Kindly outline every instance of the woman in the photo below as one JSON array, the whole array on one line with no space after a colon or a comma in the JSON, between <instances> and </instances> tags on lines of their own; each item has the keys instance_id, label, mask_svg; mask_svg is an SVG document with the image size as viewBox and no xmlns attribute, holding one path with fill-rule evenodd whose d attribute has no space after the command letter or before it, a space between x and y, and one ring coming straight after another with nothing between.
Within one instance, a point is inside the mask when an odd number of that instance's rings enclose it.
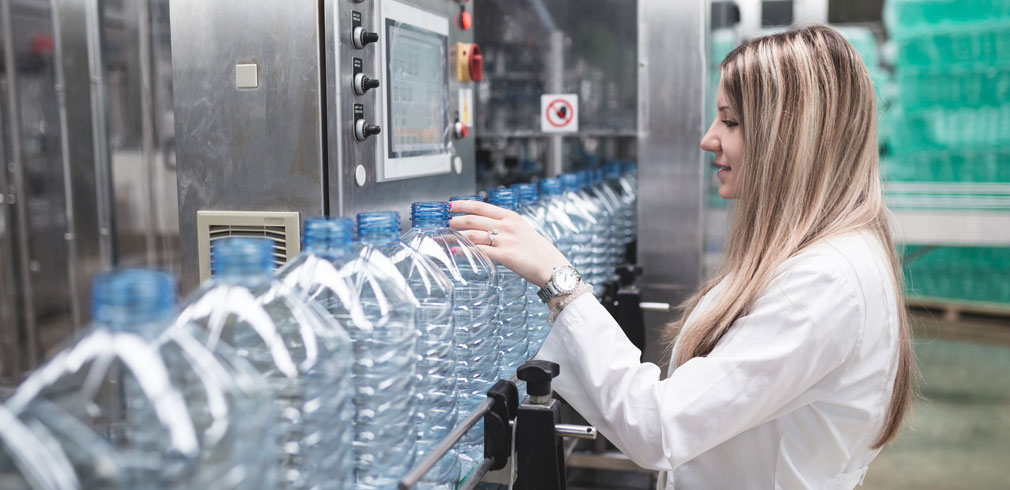
<instances>
[{"instance_id":1,"label":"woman","mask_svg":"<svg viewBox=\"0 0 1010 490\"><path fill-rule=\"evenodd\" d=\"M723 270L684 303L684 321L671 327L678 331L669 376L662 380L657 365L640 363L640 353L586 288L547 287L556 322L538 357L558 362L562 368L553 388L639 466L664 471L661 488L694 489L733 488L854 488L881 447L894 438L913 397L914 362L903 303L900 266L891 239L878 171L874 91L866 68L853 48L834 30L820 25L755 39L738 46L722 63L717 103L718 115L700 144L715 155L721 197L737 200ZM536 284L563 282L568 261L515 214L478 202L453 202L452 211L472 214L451 221L494 259Z\"/></svg>"}]
</instances>

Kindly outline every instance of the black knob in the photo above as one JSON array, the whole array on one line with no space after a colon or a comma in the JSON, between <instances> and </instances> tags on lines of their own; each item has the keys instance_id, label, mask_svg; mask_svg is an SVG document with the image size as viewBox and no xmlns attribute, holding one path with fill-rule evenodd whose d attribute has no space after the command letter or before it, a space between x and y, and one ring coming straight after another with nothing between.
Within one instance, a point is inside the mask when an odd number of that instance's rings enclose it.
<instances>
[{"instance_id":1,"label":"black knob","mask_svg":"<svg viewBox=\"0 0 1010 490\"><path fill-rule=\"evenodd\" d=\"M360 37L360 41L362 46L368 45L368 44L376 42L379 40L379 34L374 32L366 31L362 31Z\"/></svg>"},{"instance_id":2,"label":"black knob","mask_svg":"<svg viewBox=\"0 0 1010 490\"><path fill-rule=\"evenodd\" d=\"M527 383L527 393L531 396L548 396L552 393L551 384L552 379L559 374L560 368L558 364L553 362L540 360L528 361L519 367L517 371L517 377Z\"/></svg>"},{"instance_id":3,"label":"black knob","mask_svg":"<svg viewBox=\"0 0 1010 490\"><path fill-rule=\"evenodd\" d=\"M354 77L353 87L356 94L363 95L369 90L376 88L380 86L379 80L370 78L358 72Z\"/></svg>"},{"instance_id":4,"label":"black knob","mask_svg":"<svg viewBox=\"0 0 1010 490\"><path fill-rule=\"evenodd\" d=\"M368 31L359 26L353 29L351 37L352 42L355 47L360 49L371 43L377 42L379 39L378 33Z\"/></svg>"},{"instance_id":5,"label":"black knob","mask_svg":"<svg viewBox=\"0 0 1010 490\"><path fill-rule=\"evenodd\" d=\"M357 119L354 124L354 134L357 140L364 141L369 137L380 133L382 129L378 126L369 124L363 119Z\"/></svg>"}]
</instances>

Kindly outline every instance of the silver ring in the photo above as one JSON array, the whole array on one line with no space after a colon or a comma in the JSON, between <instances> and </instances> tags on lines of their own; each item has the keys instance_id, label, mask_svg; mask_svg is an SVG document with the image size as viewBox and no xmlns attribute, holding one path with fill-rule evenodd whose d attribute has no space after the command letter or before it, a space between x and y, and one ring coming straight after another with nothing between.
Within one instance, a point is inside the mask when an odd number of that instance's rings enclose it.
<instances>
[{"instance_id":1,"label":"silver ring","mask_svg":"<svg viewBox=\"0 0 1010 490\"><path fill-rule=\"evenodd\" d=\"M494 246L495 239L499 232L497 229L493 229L488 232L489 247L490 246Z\"/></svg>"}]
</instances>

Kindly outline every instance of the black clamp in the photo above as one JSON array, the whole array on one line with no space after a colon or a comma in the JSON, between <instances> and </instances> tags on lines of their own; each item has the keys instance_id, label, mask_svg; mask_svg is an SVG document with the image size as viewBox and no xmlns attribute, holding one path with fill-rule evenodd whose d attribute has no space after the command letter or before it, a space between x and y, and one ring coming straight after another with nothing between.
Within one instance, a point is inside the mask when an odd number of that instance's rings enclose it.
<instances>
[{"instance_id":1,"label":"black clamp","mask_svg":"<svg viewBox=\"0 0 1010 490\"><path fill-rule=\"evenodd\" d=\"M516 416L519 404L517 385L508 380L499 380L487 393L488 399L492 401L491 407L484 416L484 458L492 461L490 469L497 470L505 467L512 452L512 445L511 422Z\"/></svg>"}]
</instances>

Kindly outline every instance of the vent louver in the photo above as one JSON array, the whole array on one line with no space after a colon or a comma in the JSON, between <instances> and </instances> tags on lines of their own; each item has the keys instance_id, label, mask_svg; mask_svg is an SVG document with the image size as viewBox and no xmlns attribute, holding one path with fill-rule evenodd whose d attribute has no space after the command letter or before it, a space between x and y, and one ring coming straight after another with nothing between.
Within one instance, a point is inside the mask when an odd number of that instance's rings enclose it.
<instances>
[{"instance_id":1,"label":"vent louver","mask_svg":"<svg viewBox=\"0 0 1010 490\"><path fill-rule=\"evenodd\" d=\"M281 266L300 252L300 221L298 212L198 211L197 216L200 281L210 278L214 269L210 252L215 241L229 237L245 237L266 238L273 243L273 259L275 268Z\"/></svg>"}]
</instances>

